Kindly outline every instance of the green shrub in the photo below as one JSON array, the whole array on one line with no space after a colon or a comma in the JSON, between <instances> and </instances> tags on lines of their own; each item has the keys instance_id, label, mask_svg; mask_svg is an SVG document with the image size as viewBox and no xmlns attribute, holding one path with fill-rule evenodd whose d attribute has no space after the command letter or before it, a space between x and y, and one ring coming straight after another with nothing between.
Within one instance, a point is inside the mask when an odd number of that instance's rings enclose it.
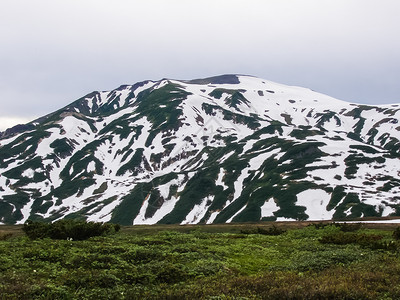
<instances>
[{"instance_id":1,"label":"green shrub","mask_svg":"<svg viewBox=\"0 0 400 300\"><path fill-rule=\"evenodd\" d=\"M393 251L397 251L399 245L397 242L393 241L377 241L369 245L369 248L376 250L381 249L379 250Z\"/></svg>"},{"instance_id":2,"label":"green shrub","mask_svg":"<svg viewBox=\"0 0 400 300\"><path fill-rule=\"evenodd\" d=\"M317 229L323 229L328 226L330 226L333 224L329 223L318 222L318 223L309 224L307 227L313 227Z\"/></svg>"},{"instance_id":3,"label":"green shrub","mask_svg":"<svg viewBox=\"0 0 400 300\"><path fill-rule=\"evenodd\" d=\"M320 222L318 223L314 223L307 226L310 227L314 227L317 229L323 229L327 227L328 226L332 226L332 225L337 227L343 232L354 232L360 230L362 227L362 223L345 223L347 222L341 223L328 223Z\"/></svg>"},{"instance_id":4,"label":"green shrub","mask_svg":"<svg viewBox=\"0 0 400 300\"><path fill-rule=\"evenodd\" d=\"M286 232L286 231L273 225L273 226L267 229L261 227L257 227L257 233L265 235L271 235L275 236L280 235Z\"/></svg>"},{"instance_id":5,"label":"green shrub","mask_svg":"<svg viewBox=\"0 0 400 300\"><path fill-rule=\"evenodd\" d=\"M346 223L334 223L335 226L339 227L342 232L353 232L357 231L362 228L362 223L348 223L344 222Z\"/></svg>"},{"instance_id":6,"label":"green shrub","mask_svg":"<svg viewBox=\"0 0 400 300\"><path fill-rule=\"evenodd\" d=\"M0 234L0 241L4 241L12 237L14 235L11 233L7 233L5 234Z\"/></svg>"},{"instance_id":7,"label":"green shrub","mask_svg":"<svg viewBox=\"0 0 400 300\"><path fill-rule=\"evenodd\" d=\"M397 227L394 231L392 235L394 239L399 240L400 240L400 227Z\"/></svg>"},{"instance_id":8,"label":"green shrub","mask_svg":"<svg viewBox=\"0 0 400 300\"><path fill-rule=\"evenodd\" d=\"M169 284L176 283L183 281L185 281L188 277L188 271L185 266L179 263L160 262L162 263L156 264L157 269L156 272L156 281Z\"/></svg>"},{"instance_id":9,"label":"green shrub","mask_svg":"<svg viewBox=\"0 0 400 300\"><path fill-rule=\"evenodd\" d=\"M70 220L60 220L53 223L34 222L29 220L23 225L23 230L30 239L35 239L48 238L62 240L68 239L75 240L85 240L91 237L114 233L120 231L120 226L112 224Z\"/></svg>"},{"instance_id":10,"label":"green shrub","mask_svg":"<svg viewBox=\"0 0 400 300\"><path fill-rule=\"evenodd\" d=\"M323 236L319 241L324 244L333 244L340 245L353 244L357 244L363 246L368 246L373 245L378 241L379 241L383 238L381 235L371 234L346 233L342 232L336 232L338 233L334 233Z\"/></svg>"},{"instance_id":11,"label":"green shrub","mask_svg":"<svg viewBox=\"0 0 400 300\"><path fill-rule=\"evenodd\" d=\"M264 227L250 228L242 229L240 232L243 234L255 234L270 235L275 236L280 235L286 232L285 230L279 228L274 225L273 226L268 228L269 229L262 228Z\"/></svg>"},{"instance_id":12,"label":"green shrub","mask_svg":"<svg viewBox=\"0 0 400 300\"><path fill-rule=\"evenodd\" d=\"M346 248L342 249L331 249L323 251L318 252L318 251L313 252L311 251L299 251L294 254L292 260L292 267L300 271L316 270L320 271L325 269L334 265L342 264L348 264L357 261L360 257L358 252L351 248Z\"/></svg>"}]
</instances>

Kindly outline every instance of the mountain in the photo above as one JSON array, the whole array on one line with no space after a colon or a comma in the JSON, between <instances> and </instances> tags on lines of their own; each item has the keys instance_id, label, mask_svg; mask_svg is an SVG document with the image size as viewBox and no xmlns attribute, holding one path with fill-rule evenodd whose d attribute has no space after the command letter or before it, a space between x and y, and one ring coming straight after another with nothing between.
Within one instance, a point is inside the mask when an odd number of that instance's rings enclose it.
<instances>
[{"instance_id":1,"label":"mountain","mask_svg":"<svg viewBox=\"0 0 400 300\"><path fill-rule=\"evenodd\" d=\"M361 105L344 102L304 88L288 86L249 76L225 75L216 77L187 81L170 80L148 81L123 86L108 92L93 92L57 111L27 124L15 127L0 134L0 222L4 224L24 223L27 219L53 221L62 218L75 218L124 224L178 223L182 224L238 222L266 220L315 220L400 215L400 146L399 105Z\"/></svg>"}]
</instances>

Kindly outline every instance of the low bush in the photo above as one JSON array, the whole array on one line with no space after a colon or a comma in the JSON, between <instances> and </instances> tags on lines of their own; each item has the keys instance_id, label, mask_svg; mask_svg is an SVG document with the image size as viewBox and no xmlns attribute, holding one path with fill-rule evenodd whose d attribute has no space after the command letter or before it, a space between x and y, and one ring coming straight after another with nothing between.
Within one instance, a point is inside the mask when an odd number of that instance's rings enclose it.
<instances>
[{"instance_id":1,"label":"low bush","mask_svg":"<svg viewBox=\"0 0 400 300\"><path fill-rule=\"evenodd\" d=\"M53 223L34 222L29 220L23 225L23 230L30 239L37 239L46 238L62 240L70 239L71 240L85 240L95 236L99 236L107 234L111 234L119 231L121 225L115 224L103 223L69 220L60 220Z\"/></svg>"},{"instance_id":2,"label":"low bush","mask_svg":"<svg viewBox=\"0 0 400 300\"><path fill-rule=\"evenodd\" d=\"M11 233L7 233L5 234L0 234L0 241L4 241L12 237L14 235Z\"/></svg>"},{"instance_id":3,"label":"low bush","mask_svg":"<svg viewBox=\"0 0 400 300\"><path fill-rule=\"evenodd\" d=\"M336 233L328 234L321 237L319 241L324 244L333 244L340 245L353 244L357 244L362 246L371 247L375 249L380 249L379 244L383 237L380 235L373 234L355 233L350 233L338 232ZM383 243L380 243L383 249L385 247Z\"/></svg>"},{"instance_id":4,"label":"low bush","mask_svg":"<svg viewBox=\"0 0 400 300\"><path fill-rule=\"evenodd\" d=\"M323 251L317 251L313 252L309 251L299 251L294 254L292 258L292 263L291 267L300 271L310 271L308 270L320 271L326 269L335 265L343 265L358 261L360 257L360 253L354 250L352 246L348 248L340 249L331 249Z\"/></svg>"},{"instance_id":5,"label":"low bush","mask_svg":"<svg viewBox=\"0 0 400 300\"><path fill-rule=\"evenodd\" d=\"M323 229L328 226L330 226L333 224L331 223L327 223L319 222L317 223L310 224L306 227L313 227L317 229Z\"/></svg>"},{"instance_id":6,"label":"low bush","mask_svg":"<svg viewBox=\"0 0 400 300\"><path fill-rule=\"evenodd\" d=\"M275 236L280 235L286 232L286 230L284 230L273 225L273 226L267 229L260 227L257 228L257 233L265 235L271 235Z\"/></svg>"},{"instance_id":7,"label":"low bush","mask_svg":"<svg viewBox=\"0 0 400 300\"><path fill-rule=\"evenodd\" d=\"M360 223L348 223L344 222L346 223L332 223L336 226L339 227L342 232L354 232L360 230L362 228L362 224Z\"/></svg>"},{"instance_id":8,"label":"low bush","mask_svg":"<svg viewBox=\"0 0 400 300\"><path fill-rule=\"evenodd\" d=\"M333 226L337 227L340 231L345 232L354 232L359 230L362 228L362 224L360 223L349 223L343 222L345 223L340 223L332 222L334 223L328 222L317 222L319 223L314 223L307 226L309 227L313 227L316 229L325 229L326 227Z\"/></svg>"},{"instance_id":9,"label":"low bush","mask_svg":"<svg viewBox=\"0 0 400 300\"><path fill-rule=\"evenodd\" d=\"M368 245L368 247L374 250L379 250L393 251L397 251L399 247L399 245L397 242L393 241L376 241Z\"/></svg>"},{"instance_id":10,"label":"low bush","mask_svg":"<svg viewBox=\"0 0 400 300\"><path fill-rule=\"evenodd\" d=\"M392 235L394 239L399 240L400 240L400 227L397 227L394 231Z\"/></svg>"},{"instance_id":11,"label":"low bush","mask_svg":"<svg viewBox=\"0 0 400 300\"><path fill-rule=\"evenodd\" d=\"M315 227L317 229L324 229L329 226L335 226L339 228L341 232L354 232L359 230L362 228L362 224L360 223L345 223L347 222L342 223L338 223L332 222L334 223L326 222L328 223L320 222L318 223L314 223L307 226L311 227Z\"/></svg>"},{"instance_id":12,"label":"low bush","mask_svg":"<svg viewBox=\"0 0 400 300\"><path fill-rule=\"evenodd\" d=\"M284 230L273 225L273 226L266 229L266 228L261 227L244 229L241 230L241 233L246 234L258 234L275 236L280 235L286 232L286 230Z\"/></svg>"}]
</instances>

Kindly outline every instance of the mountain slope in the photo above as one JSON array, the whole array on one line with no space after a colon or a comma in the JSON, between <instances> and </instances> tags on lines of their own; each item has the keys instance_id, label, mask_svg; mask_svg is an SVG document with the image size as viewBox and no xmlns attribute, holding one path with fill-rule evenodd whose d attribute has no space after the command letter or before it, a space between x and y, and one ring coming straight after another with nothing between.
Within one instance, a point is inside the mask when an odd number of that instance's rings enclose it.
<instances>
[{"instance_id":1,"label":"mountain slope","mask_svg":"<svg viewBox=\"0 0 400 300\"><path fill-rule=\"evenodd\" d=\"M115 222L123 224L240 222L261 220L306 219L337 219L370 216L399 215L399 157L400 135L398 121L400 114L398 105L370 106L347 103L303 88L286 86L250 76L225 75L211 78L188 81L167 80L149 81L123 86L109 92L93 92L57 111L28 124L6 131L0 140L0 223L22 223L29 218L52 221L63 217Z\"/></svg>"}]
</instances>

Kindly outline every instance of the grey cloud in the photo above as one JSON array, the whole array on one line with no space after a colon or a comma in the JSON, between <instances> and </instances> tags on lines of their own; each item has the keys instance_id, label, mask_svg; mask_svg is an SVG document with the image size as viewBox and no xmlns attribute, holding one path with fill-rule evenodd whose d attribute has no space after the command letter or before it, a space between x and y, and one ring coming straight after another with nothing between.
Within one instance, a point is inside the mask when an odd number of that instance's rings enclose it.
<instances>
[{"instance_id":1,"label":"grey cloud","mask_svg":"<svg viewBox=\"0 0 400 300\"><path fill-rule=\"evenodd\" d=\"M383 0L378 2L361 0L322 1L318 0L292 1L285 0L263 1L258 0L240 1L190 1L176 0L122 1L90 0L77 2L40 0L3 0L0 11L0 35L2 43L0 51L0 115L43 115L63 106L93 90L108 90L123 84L132 84L140 80L165 78L192 79L230 73L249 74L285 84L304 86L343 100L367 103L387 103L400 102L400 88L398 82L400 66L400 39L392 33L400 24L397 12L400 8L399 1Z\"/></svg>"}]
</instances>

